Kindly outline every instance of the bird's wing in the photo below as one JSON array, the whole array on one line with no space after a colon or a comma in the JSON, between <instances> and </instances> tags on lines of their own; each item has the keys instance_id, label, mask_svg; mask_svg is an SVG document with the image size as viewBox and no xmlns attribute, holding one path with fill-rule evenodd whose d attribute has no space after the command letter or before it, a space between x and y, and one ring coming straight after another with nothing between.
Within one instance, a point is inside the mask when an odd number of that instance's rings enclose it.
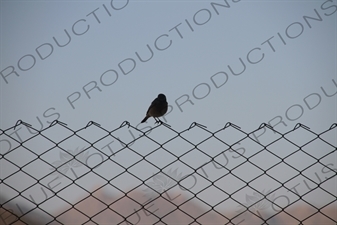
<instances>
[{"instance_id":1,"label":"bird's wing","mask_svg":"<svg viewBox=\"0 0 337 225\"><path fill-rule=\"evenodd\" d=\"M148 109L147 113L145 114L148 114L151 108L158 106L160 103L160 101L157 97L156 100L155 98Z\"/></svg>"}]
</instances>

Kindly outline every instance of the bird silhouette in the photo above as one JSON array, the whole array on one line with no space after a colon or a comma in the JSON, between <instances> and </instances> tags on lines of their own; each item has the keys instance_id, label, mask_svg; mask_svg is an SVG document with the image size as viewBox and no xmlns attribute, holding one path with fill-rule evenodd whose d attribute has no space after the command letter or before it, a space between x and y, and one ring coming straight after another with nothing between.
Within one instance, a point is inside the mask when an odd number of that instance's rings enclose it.
<instances>
[{"instance_id":1,"label":"bird silhouette","mask_svg":"<svg viewBox=\"0 0 337 225\"><path fill-rule=\"evenodd\" d=\"M153 117L157 121L154 123L162 123L162 122L158 117L164 116L167 111L168 107L168 104L166 100L166 96L163 94L159 94L157 98L153 100L153 101L148 109L148 110L145 117L141 122L142 123L146 122L148 118Z\"/></svg>"}]
</instances>

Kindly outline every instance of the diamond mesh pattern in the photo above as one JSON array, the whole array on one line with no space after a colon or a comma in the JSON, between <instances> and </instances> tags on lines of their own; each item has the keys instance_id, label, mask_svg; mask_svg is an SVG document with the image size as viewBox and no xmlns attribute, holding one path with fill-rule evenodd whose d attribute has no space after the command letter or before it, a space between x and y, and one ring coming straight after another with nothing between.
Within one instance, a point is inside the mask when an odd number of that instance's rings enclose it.
<instances>
[{"instance_id":1,"label":"diamond mesh pattern","mask_svg":"<svg viewBox=\"0 0 337 225\"><path fill-rule=\"evenodd\" d=\"M48 127L40 131L19 120L16 125L0 132L0 224L169 224L283 224L287 223L300 224L337 224L337 218L337 140L337 124L333 124L330 128L321 133L315 133L302 124L297 124L292 130L282 134L265 124L248 134L235 125L229 122L220 130L211 133L205 126L193 122L188 129L178 132L165 123L146 130L140 130L126 122L111 132L92 121L79 130L73 130L60 121L55 121Z\"/></svg>"}]
</instances>

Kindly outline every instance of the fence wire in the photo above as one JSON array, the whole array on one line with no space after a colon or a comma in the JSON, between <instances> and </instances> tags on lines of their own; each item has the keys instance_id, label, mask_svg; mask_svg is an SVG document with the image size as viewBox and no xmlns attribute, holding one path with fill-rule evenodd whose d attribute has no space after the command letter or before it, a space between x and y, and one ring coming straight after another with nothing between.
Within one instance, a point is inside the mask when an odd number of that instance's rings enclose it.
<instances>
[{"instance_id":1,"label":"fence wire","mask_svg":"<svg viewBox=\"0 0 337 225\"><path fill-rule=\"evenodd\" d=\"M44 129L38 130L19 120L16 125L0 132L0 224L247 224L337 224L337 143L337 123L321 133L316 133L300 123L286 133L281 133L264 123L257 129L248 133L242 131L240 127L231 123L214 132L197 123L192 123L190 127L179 132L165 123L140 129L124 121L120 127L110 131L92 121L81 129L73 130L60 121L55 121Z\"/></svg>"}]
</instances>

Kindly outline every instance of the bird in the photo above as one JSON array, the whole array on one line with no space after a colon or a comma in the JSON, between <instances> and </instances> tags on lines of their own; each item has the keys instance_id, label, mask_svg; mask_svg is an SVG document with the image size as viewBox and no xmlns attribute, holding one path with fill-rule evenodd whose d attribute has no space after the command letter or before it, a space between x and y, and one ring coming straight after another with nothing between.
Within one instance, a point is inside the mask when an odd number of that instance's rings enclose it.
<instances>
[{"instance_id":1,"label":"bird","mask_svg":"<svg viewBox=\"0 0 337 225\"><path fill-rule=\"evenodd\" d=\"M164 116L167 111L168 107L168 104L166 100L166 96L163 94L159 94L157 98L153 100L153 101L148 109L145 118L140 122L142 123L146 122L148 118L153 117L157 121L154 123L162 123L162 122L158 117Z\"/></svg>"}]
</instances>

